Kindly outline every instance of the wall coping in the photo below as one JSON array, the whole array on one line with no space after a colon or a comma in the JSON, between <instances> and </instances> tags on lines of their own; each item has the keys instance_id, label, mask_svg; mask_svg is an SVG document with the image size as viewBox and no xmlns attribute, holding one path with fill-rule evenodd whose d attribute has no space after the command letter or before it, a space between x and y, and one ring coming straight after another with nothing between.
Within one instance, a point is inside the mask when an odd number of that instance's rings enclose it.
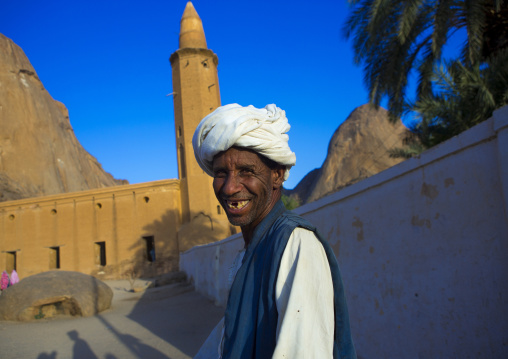
<instances>
[{"instance_id":1,"label":"wall coping","mask_svg":"<svg viewBox=\"0 0 508 359\"><path fill-rule=\"evenodd\" d=\"M496 133L500 132L499 131L508 127L508 105L494 111L493 115L494 121L493 128Z\"/></svg>"},{"instance_id":2,"label":"wall coping","mask_svg":"<svg viewBox=\"0 0 508 359\"><path fill-rule=\"evenodd\" d=\"M0 208L13 207L17 207L29 205L36 203L47 202L52 202L73 199L82 199L87 197L105 195L116 193L122 193L145 189L155 188L165 186L170 186L174 190L180 190L180 181L177 179L168 179L166 180L162 180L133 184L113 186L81 191L63 193L37 197L32 197L23 199L0 202Z\"/></svg>"}]
</instances>

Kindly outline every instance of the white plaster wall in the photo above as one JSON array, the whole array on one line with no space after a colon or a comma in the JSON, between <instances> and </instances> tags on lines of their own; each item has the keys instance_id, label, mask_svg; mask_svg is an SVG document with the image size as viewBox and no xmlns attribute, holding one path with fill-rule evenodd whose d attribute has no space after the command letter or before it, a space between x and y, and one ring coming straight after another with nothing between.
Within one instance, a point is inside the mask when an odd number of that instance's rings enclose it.
<instances>
[{"instance_id":1,"label":"white plaster wall","mask_svg":"<svg viewBox=\"0 0 508 359\"><path fill-rule=\"evenodd\" d=\"M181 254L180 259L180 270L187 272L188 280L193 283L197 291L213 299L216 305L225 307L229 290L228 285L229 269L238 253L244 248L243 236L239 233L221 241L191 248L191 249Z\"/></svg>"},{"instance_id":2,"label":"white plaster wall","mask_svg":"<svg viewBox=\"0 0 508 359\"><path fill-rule=\"evenodd\" d=\"M295 211L315 224L331 244L339 260L348 300L353 336L361 359L377 358L508 358L508 106L495 112L493 118L413 159L404 162L390 169L320 200L301 207ZM243 245L240 235L214 244L194 248L182 255L181 266L194 280L197 290L214 298L218 304L225 305L227 298L227 273L236 253Z\"/></svg>"}]
</instances>

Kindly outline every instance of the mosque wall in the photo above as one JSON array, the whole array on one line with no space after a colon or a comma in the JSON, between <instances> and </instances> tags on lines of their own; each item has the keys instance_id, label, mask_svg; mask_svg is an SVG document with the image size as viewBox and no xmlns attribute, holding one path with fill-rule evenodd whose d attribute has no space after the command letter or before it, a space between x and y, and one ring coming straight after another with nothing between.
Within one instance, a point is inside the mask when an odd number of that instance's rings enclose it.
<instances>
[{"instance_id":1,"label":"mosque wall","mask_svg":"<svg viewBox=\"0 0 508 359\"><path fill-rule=\"evenodd\" d=\"M427 151L417 158L413 158L329 196L294 210L311 221L330 242L339 261L348 301L353 336L359 356L363 358L437 358L470 357L481 358L508 357L508 323L506 319L508 304L508 106L495 112L492 118L448 141ZM198 291L211 297L220 305L225 305L227 298L227 281L228 269L242 245L241 235L235 235L220 242L193 248L181 255L180 268L186 272Z\"/></svg>"},{"instance_id":2,"label":"mosque wall","mask_svg":"<svg viewBox=\"0 0 508 359\"><path fill-rule=\"evenodd\" d=\"M14 267L21 278L48 270L56 269L77 271L105 278L122 277L133 275L155 275L178 269L179 245L177 235L177 231L181 224L180 189L178 180L162 180L153 182L131 185L126 185L86 191L4 202L0 202L0 268L5 269L10 273Z\"/></svg>"}]
</instances>

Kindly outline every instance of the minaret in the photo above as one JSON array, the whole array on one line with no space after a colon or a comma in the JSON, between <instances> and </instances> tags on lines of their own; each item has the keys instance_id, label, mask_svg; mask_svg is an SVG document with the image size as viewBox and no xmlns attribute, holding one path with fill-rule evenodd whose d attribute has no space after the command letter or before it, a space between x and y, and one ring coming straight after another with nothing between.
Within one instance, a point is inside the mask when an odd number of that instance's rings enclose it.
<instances>
[{"instance_id":1,"label":"minaret","mask_svg":"<svg viewBox=\"0 0 508 359\"><path fill-rule=\"evenodd\" d=\"M186 6L181 21L179 44L179 49L170 56L170 61L172 68L175 127L179 174L181 186L182 220L183 224L188 223L201 214L208 218L212 223L212 218L223 220L227 217L220 208L213 192L212 179L200 168L195 159L192 144L192 137L197 126L202 118L220 106L220 97L217 70L218 60L217 55L208 49L201 20L190 0Z\"/></svg>"}]
</instances>

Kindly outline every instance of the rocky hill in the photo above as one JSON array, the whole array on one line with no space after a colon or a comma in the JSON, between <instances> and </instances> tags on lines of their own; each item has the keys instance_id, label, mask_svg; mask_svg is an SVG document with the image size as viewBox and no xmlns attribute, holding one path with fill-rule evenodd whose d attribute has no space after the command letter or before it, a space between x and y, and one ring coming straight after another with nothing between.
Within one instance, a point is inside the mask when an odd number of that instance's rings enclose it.
<instances>
[{"instance_id":1,"label":"rocky hill","mask_svg":"<svg viewBox=\"0 0 508 359\"><path fill-rule=\"evenodd\" d=\"M83 148L77 139L70 124L68 112L65 106L51 97L44 87L22 49L4 35L0 34L0 201L83 190L124 184L128 181L115 179L103 170L101 164Z\"/></svg>"},{"instance_id":2,"label":"rocky hill","mask_svg":"<svg viewBox=\"0 0 508 359\"><path fill-rule=\"evenodd\" d=\"M376 109L372 106L368 104L357 107L338 128L333 135L329 145L327 156L321 168L316 169L307 174L293 190L284 192L291 197L298 197L301 205L316 200L384 170L402 161L404 159L390 158L388 151L394 148L404 146L402 139L408 130L400 121L394 124L388 122L388 112L382 108Z\"/></svg>"}]
</instances>

